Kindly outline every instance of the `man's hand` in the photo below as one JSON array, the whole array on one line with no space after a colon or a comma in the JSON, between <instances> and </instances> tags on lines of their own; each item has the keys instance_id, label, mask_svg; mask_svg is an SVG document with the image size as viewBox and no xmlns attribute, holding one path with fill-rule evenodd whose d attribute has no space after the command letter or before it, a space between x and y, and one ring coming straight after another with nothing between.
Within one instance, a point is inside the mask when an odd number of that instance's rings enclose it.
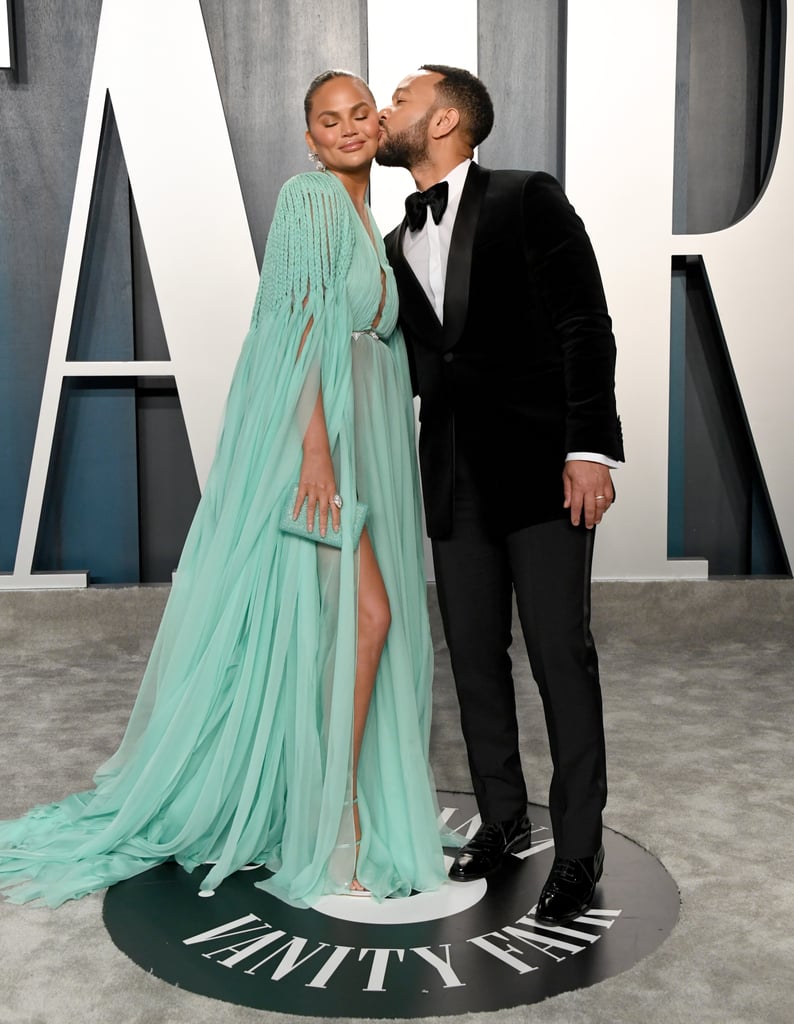
<instances>
[{"instance_id":1,"label":"man's hand","mask_svg":"<svg viewBox=\"0 0 794 1024\"><path fill-rule=\"evenodd\" d=\"M564 494L564 508L570 509L571 521L574 526L578 526L583 516L586 527L590 530L601 522L604 513L611 505L614 499L614 493L609 468L601 463L578 460L566 461L563 472Z\"/></svg>"}]
</instances>

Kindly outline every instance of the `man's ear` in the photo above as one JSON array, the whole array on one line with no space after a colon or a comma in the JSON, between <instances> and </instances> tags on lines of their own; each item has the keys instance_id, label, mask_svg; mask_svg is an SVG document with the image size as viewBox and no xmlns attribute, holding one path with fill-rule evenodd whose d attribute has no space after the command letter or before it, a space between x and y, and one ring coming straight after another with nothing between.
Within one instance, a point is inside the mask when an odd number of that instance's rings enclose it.
<instances>
[{"instance_id":1,"label":"man's ear","mask_svg":"<svg viewBox=\"0 0 794 1024\"><path fill-rule=\"evenodd\" d=\"M458 109L453 107L439 108L433 116L431 124L431 134L433 138L438 139L446 137L456 129L460 122L460 115Z\"/></svg>"}]
</instances>

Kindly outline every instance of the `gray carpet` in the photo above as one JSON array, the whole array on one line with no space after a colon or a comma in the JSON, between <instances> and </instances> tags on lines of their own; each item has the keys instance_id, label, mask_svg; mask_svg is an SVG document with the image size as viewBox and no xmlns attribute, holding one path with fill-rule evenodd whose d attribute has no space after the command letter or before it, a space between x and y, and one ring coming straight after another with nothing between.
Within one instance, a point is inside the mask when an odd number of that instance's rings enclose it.
<instances>
[{"instance_id":1,"label":"gray carpet","mask_svg":"<svg viewBox=\"0 0 794 1024\"><path fill-rule=\"evenodd\" d=\"M681 887L682 909L678 926L657 952L624 974L597 985L523 1008L464 1018L468 1021L533 1022L540 1024L739 1024L746 1021L785 1024L792 1020L794 942L792 724L794 720L794 582L757 580L701 583L602 583L595 586L594 628L601 656L610 770L610 796L605 823L639 842L661 859ZM0 817L13 817L30 806L88 786L94 768L117 747L166 594L164 588L95 589L79 593L0 593ZM220 1003L169 986L139 969L113 946L101 923L101 896L95 895L52 912L0 904L0 1024L243 1024L296 1019ZM469 789L448 666L439 644L432 754L439 789ZM538 700L519 644L515 647L526 770L532 801L545 804L549 765Z\"/></svg>"}]
</instances>

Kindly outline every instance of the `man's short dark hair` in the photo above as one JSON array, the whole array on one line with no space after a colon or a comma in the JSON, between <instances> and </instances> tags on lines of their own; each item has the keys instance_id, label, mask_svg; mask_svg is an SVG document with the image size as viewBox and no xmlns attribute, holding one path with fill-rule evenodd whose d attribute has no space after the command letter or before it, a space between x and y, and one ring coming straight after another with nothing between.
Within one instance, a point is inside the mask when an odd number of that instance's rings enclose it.
<instances>
[{"instance_id":1,"label":"man's short dark hair","mask_svg":"<svg viewBox=\"0 0 794 1024\"><path fill-rule=\"evenodd\" d=\"M472 147L476 147L486 139L492 129L494 121L493 104L487 89L481 80L465 69L436 64L424 64L420 69L443 75L442 80L436 83L435 90L440 101L459 110L463 124L463 129L469 137Z\"/></svg>"}]
</instances>

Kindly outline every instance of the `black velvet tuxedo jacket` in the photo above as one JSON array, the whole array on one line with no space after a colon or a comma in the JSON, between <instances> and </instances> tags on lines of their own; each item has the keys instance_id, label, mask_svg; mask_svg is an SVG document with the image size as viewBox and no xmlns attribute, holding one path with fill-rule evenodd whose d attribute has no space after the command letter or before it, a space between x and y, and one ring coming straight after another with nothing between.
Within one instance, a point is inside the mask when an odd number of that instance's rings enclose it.
<instances>
[{"instance_id":1,"label":"black velvet tuxedo jacket","mask_svg":"<svg viewBox=\"0 0 794 1024\"><path fill-rule=\"evenodd\" d=\"M472 163L464 186L450 244L442 326L402 252L406 221L385 237L387 253L395 273L400 297L400 321L407 341L414 387L421 399L419 451L428 534L442 539L451 533L457 463L462 460L489 529L496 535L569 515L563 507L562 472L567 452L587 451L623 460L622 434L614 397L615 344L597 263L585 228L556 180L543 172L488 170Z\"/></svg>"}]
</instances>

